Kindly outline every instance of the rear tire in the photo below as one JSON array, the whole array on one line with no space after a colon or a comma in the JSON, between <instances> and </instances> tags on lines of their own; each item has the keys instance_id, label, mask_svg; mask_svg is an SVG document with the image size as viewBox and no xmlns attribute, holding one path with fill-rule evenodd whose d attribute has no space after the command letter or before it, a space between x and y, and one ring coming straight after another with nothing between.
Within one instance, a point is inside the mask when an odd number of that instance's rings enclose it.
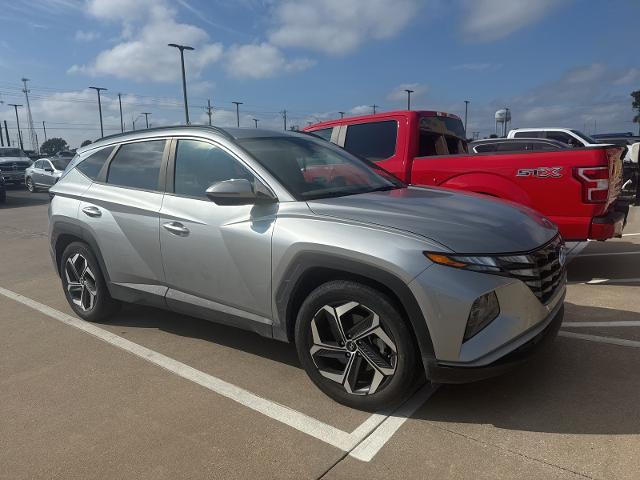
<instances>
[{"instance_id":1,"label":"rear tire","mask_svg":"<svg viewBox=\"0 0 640 480\"><path fill-rule=\"evenodd\" d=\"M66 298L75 313L84 320L94 322L106 319L115 313L120 308L120 303L111 297L97 260L87 244L80 242L73 242L66 247L62 255L60 266L61 279Z\"/></svg>"},{"instance_id":2,"label":"rear tire","mask_svg":"<svg viewBox=\"0 0 640 480\"><path fill-rule=\"evenodd\" d=\"M368 286L351 281L336 280L324 284L312 291L302 304L298 313L295 329L295 340L300 362L311 379L324 393L338 402L351 407L364 410L376 410L392 408L408 398L415 388L419 372L417 347L405 320L393 302L384 294Z\"/></svg>"}]
</instances>

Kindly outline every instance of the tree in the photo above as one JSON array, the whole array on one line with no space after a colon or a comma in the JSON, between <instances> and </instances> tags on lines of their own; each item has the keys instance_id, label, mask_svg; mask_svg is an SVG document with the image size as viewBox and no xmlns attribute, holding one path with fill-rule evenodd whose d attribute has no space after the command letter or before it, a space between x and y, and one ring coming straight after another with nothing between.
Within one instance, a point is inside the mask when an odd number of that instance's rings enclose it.
<instances>
[{"instance_id":1,"label":"tree","mask_svg":"<svg viewBox=\"0 0 640 480\"><path fill-rule=\"evenodd\" d=\"M50 138L42 144L41 148L41 152L47 155L53 155L60 151L67 150L68 146L67 142L63 139L58 137L53 137L55 138Z\"/></svg>"},{"instance_id":2,"label":"tree","mask_svg":"<svg viewBox=\"0 0 640 480\"><path fill-rule=\"evenodd\" d=\"M633 122L638 124L639 132L639 136L640 134L640 90L637 90L630 93L633 99L632 106L638 113L634 116L633 121Z\"/></svg>"},{"instance_id":3,"label":"tree","mask_svg":"<svg viewBox=\"0 0 640 480\"><path fill-rule=\"evenodd\" d=\"M93 142L90 140L86 140L82 142L80 146L83 147L84 147L91 144Z\"/></svg>"}]
</instances>

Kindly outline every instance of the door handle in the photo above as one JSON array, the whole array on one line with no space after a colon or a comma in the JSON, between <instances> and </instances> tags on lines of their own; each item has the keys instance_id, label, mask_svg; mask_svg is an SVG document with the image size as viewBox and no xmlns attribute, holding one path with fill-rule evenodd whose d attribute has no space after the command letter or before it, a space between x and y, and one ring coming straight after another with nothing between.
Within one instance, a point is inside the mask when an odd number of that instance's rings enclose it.
<instances>
[{"instance_id":1,"label":"door handle","mask_svg":"<svg viewBox=\"0 0 640 480\"><path fill-rule=\"evenodd\" d=\"M188 236L190 232L189 229L179 222L170 222L162 224L164 228L171 233L178 236Z\"/></svg>"},{"instance_id":2,"label":"door handle","mask_svg":"<svg viewBox=\"0 0 640 480\"><path fill-rule=\"evenodd\" d=\"M82 209L83 213L91 217L100 217L101 215L101 210L94 206L87 206Z\"/></svg>"}]
</instances>

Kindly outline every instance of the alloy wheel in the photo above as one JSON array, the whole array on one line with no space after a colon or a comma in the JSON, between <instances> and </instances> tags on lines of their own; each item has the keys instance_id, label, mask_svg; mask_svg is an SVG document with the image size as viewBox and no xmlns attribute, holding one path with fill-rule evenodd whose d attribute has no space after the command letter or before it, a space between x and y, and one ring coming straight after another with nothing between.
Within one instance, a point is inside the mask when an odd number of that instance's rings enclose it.
<instances>
[{"instance_id":1,"label":"alloy wheel","mask_svg":"<svg viewBox=\"0 0 640 480\"><path fill-rule=\"evenodd\" d=\"M79 253L75 253L68 258L65 264L65 275L67 284L66 287L70 297L75 305L79 306L84 311L89 311L95 306L97 294L96 277L90 268L86 258Z\"/></svg>"},{"instance_id":2,"label":"alloy wheel","mask_svg":"<svg viewBox=\"0 0 640 480\"><path fill-rule=\"evenodd\" d=\"M310 349L310 354L316 367L322 376L343 386L348 393L358 395L370 395L378 391L391 380L396 370L397 360L397 349L393 340L385 331L378 315L370 309L358 302L349 302L338 305L325 305L315 314L311 322L312 345Z\"/></svg>"},{"instance_id":3,"label":"alloy wheel","mask_svg":"<svg viewBox=\"0 0 640 480\"><path fill-rule=\"evenodd\" d=\"M34 187L33 182L31 178L32 177L28 177L26 183L27 188L30 192L34 192Z\"/></svg>"}]
</instances>

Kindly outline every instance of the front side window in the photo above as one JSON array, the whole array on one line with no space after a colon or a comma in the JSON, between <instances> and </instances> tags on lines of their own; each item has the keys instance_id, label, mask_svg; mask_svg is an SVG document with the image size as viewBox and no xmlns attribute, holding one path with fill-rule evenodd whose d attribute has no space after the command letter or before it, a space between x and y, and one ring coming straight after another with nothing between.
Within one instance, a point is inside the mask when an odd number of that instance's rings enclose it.
<instances>
[{"instance_id":1,"label":"front side window","mask_svg":"<svg viewBox=\"0 0 640 480\"><path fill-rule=\"evenodd\" d=\"M544 132L540 131L519 131L514 134L514 138L542 138Z\"/></svg>"},{"instance_id":2,"label":"front side window","mask_svg":"<svg viewBox=\"0 0 640 480\"><path fill-rule=\"evenodd\" d=\"M108 147L96 151L84 159L76 168L92 180L96 179L106 161L113 150L114 147Z\"/></svg>"},{"instance_id":3,"label":"front side window","mask_svg":"<svg viewBox=\"0 0 640 480\"><path fill-rule=\"evenodd\" d=\"M574 141L573 137L566 133L562 132L547 131L546 134L546 138L559 141L560 142L565 144L569 144L573 139Z\"/></svg>"},{"instance_id":4,"label":"front side window","mask_svg":"<svg viewBox=\"0 0 640 480\"><path fill-rule=\"evenodd\" d=\"M263 137L239 139L238 143L244 148L261 164L298 200L306 200L333 197L399 188L404 186L398 179L374 164L356 157L330 143L309 137L295 136L283 136L281 137Z\"/></svg>"},{"instance_id":5,"label":"front side window","mask_svg":"<svg viewBox=\"0 0 640 480\"><path fill-rule=\"evenodd\" d=\"M397 121L382 121L351 125L348 125L344 147L347 151L371 161L376 162L385 160L395 155L397 134Z\"/></svg>"},{"instance_id":6,"label":"front side window","mask_svg":"<svg viewBox=\"0 0 640 480\"><path fill-rule=\"evenodd\" d=\"M175 160L174 189L175 194L206 198L205 190L216 182L234 179L246 179L253 182L254 176L232 156L220 148L209 143L195 140L178 140Z\"/></svg>"},{"instance_id":7,"label":"front side window","mask_svg":"<svg viewBox=\"0 0 640 480\"><path fill-rule=\"evenodd\" d=\"M493 152L497 149L495 144L488 143L490 144L480 144L473 147L475 152L478 153L482 153Z\"/></svg>"},{"instance_id":8,"label":"front side window","mask_svg":"<svg viewBox=\"0 0 640 480\"><path fill-rule=\"evenodd\" d=\"M165 140L152 140L121 145L113 160L110 162L107 178L107 183L119 186L150 190L158 190L160 169L165 145Z\"/></svg>"},{"instance_id":9,"label":"front side window","mask_svg":"<svg viewBox=\"0 0 640 480\"><path fill-rule=\"evenodd\" d=\"M52 167L49 161L43 159L41 168L45 170L50 169L52 169Z\"/></svg>"},{"instance_id":10,"label":"front side window","mask_svg":"<svg viewBox=\"0 0 640 480\"><path fill-rule=\"evenodd\" d=\"M71 158L63 158L59 159L52 159L51 163L52 163L55 169L59 171L64 171L70 162L71 162Z\"/></svg>"},{"instance_id":11,"label":"front side window","mask_svg":"<svg viewBox=\"0 0 640 480\"><path fill-rule=\"evenodd\" d=\"M523 142L504 142L506 143L501 143L497 145L497 152L508 152L525 151L527 144Z\"/></svg>"}]
</instances>

